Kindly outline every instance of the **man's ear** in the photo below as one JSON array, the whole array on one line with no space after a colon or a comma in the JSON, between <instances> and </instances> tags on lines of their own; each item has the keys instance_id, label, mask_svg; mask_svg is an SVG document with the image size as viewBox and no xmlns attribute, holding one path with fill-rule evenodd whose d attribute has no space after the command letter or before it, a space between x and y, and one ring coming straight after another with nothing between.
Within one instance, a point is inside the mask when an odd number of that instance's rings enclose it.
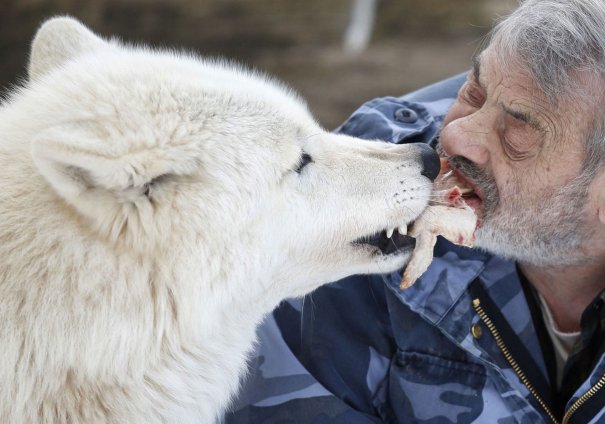
<instances>
[{"instance_id":1,"label":"man's ear","mask_svg":"<svg viewBox=\"0 0 605 424\"><path fill-rule=\"evenodd\" d=\"M592 207L596 210L598 218L601 224L605 225L605 167L603 167L597 172L596 176L591 183L589 189L589 198L592 203Z\"/></svg>"},{"instance_id":2,"label":"man's ear","mask_svg":"<svg viewBox=\"0 0 605 424\"><path fill-rule=\"evenodd\" d=\"M107 44L78 21L70 17L56 17L48 20L41 25L33 41L29 61L28 73L30 81L35 80L50 71L60 66L81 54L90 52Z\"/></svg>"}]
</instances>

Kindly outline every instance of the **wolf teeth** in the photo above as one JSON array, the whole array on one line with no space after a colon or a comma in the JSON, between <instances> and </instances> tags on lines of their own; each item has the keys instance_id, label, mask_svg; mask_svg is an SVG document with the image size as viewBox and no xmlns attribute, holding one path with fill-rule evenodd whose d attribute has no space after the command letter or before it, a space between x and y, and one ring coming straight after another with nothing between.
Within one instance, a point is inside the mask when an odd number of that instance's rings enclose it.
<instances>
[{"instance_id":1,"label":"wolf teeth","mask_svg":"<svg viewBox=\"0 0 605 424\"><path fill-rule=\"evenodd\" d=\"M407 226L405 225L403 225L399 227L398 226L397 231L402 235L407 235ZM393 236L395 229L396 228L393 228L385 230L386 236L387 238L391 238Z\"/></svg>"}]
</instances>

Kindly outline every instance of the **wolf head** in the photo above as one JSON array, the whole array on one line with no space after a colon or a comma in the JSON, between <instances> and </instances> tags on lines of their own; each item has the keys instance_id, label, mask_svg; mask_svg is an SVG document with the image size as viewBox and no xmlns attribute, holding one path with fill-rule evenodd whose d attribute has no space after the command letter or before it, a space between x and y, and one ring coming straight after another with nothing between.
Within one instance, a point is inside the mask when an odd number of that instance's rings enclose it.
<instances>
[{"instance_id":1,"label":"wolf head","mask_svg":"<svg viewBox=\"0 0 605 424\"><path fill-rule=\"evenodd\" d=\"M197 246L205 247L200 257L216 255L227 268L262 275L268 285L277 280L291 281L288 295L302 294L317 284L353 273L388 272L404 264L414 243L400 235L390 241L398 246L388 249L389 239L376 243L376 234L409 224L426 206L432 182L422 175L426 162L426 152L419 146L394 146L327 133L317 125L300 99L281 84L227 62L204 60L189 54L124 46L98 37L72 18L58 18L46 22L36 36L31 53L29 98L36 103L36 116L44 116L31 145L34 162L51 187L80 217L93 234L113 245L151 256L167 245L195 256Z\"/></svg>"},{"instance_id":2,"label":"wolf head","mask_svg":"<svg viewBox=\"0 0 605 424\"><path fill-rule=\"evenodd\" d=\"M102 39L71 18L56 18L44 23L33 42L28 82L0 107L0 309L1 381L12 382L0 388L0 422L50 422L58 416L79 417L79 421L154 422L212 422L235 390L253 341L255 325L283 298L307 293L319 285L355 273L388 272L406 263L414 243L403 230L426 207L439 162L430 149L419 146L396 146L327 133L312 118L303 102L283 85L231 63L201 59L191 54L127 46ZM392 228L402 228L388 239Z\"/></svg>"}]
</instances>

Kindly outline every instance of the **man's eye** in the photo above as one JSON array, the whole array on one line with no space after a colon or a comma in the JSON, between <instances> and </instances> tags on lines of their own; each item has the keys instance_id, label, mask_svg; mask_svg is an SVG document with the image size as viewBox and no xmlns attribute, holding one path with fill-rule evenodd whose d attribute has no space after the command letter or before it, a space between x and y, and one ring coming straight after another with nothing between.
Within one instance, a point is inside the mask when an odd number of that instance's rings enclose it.
<instances>
[{"instance_id":1,"label":"man's eye","mask_svg":"<svg viewBox=\"0 0 605 424\"><path fill-rule=\"evenodd\" d=\"M467 85L464 91L464 96L468 103L473 106L477 107L481 107L485 100L483 95L479 89L471 84L467 84Z\"/></svg>"},{"instance_id":2,"label":"man's eye","mask_svg":"<svg viewBox=\"0 0 605 424\"><path fill-rule=\"evenodd\" d=\"M299 160L299 162L296 169L294 170L296 173L300 173L304 167L313 161L310 155L305 152L303 152Z\"/></svg>"},{"instance_id":3,"label":"man's eye","mask_svg":"<svg viewBox=\"0 0 605 424\"><path fill-rule=\"evenodd\" d=\"M518 136L514 136L503 134L502 139L502 147L506 155L511 160L516 162L525 160L532 157L536 154L535 145L527 136L522 138Z\"/></svg>"}]
</instances>

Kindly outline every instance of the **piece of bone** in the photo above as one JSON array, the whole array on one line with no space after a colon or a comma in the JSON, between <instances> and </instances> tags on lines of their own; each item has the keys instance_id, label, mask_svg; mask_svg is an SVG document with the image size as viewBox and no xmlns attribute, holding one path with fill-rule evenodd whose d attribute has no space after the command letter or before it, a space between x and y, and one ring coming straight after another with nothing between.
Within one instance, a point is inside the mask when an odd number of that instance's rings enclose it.
<instances>
[{"instance_id":1,"label":"piece of bone","mask_svg":"<svg viewBox=\"0 0 605 424\"><path fill-rule=\"evenodd\" d=\"M466 205L462 198L458 187L453 187L447 195L447 199L451 206L435 205L427 207L423 213L409 230L409 235L416 238L416 245L409 262L404 272L400 285L401 290L410 287L427 269L433 258L433 248L439 235L456 244L471 247L474 240L474 233L477 223L477 217L473 209Z\"/></svg>"}]
</instances>

